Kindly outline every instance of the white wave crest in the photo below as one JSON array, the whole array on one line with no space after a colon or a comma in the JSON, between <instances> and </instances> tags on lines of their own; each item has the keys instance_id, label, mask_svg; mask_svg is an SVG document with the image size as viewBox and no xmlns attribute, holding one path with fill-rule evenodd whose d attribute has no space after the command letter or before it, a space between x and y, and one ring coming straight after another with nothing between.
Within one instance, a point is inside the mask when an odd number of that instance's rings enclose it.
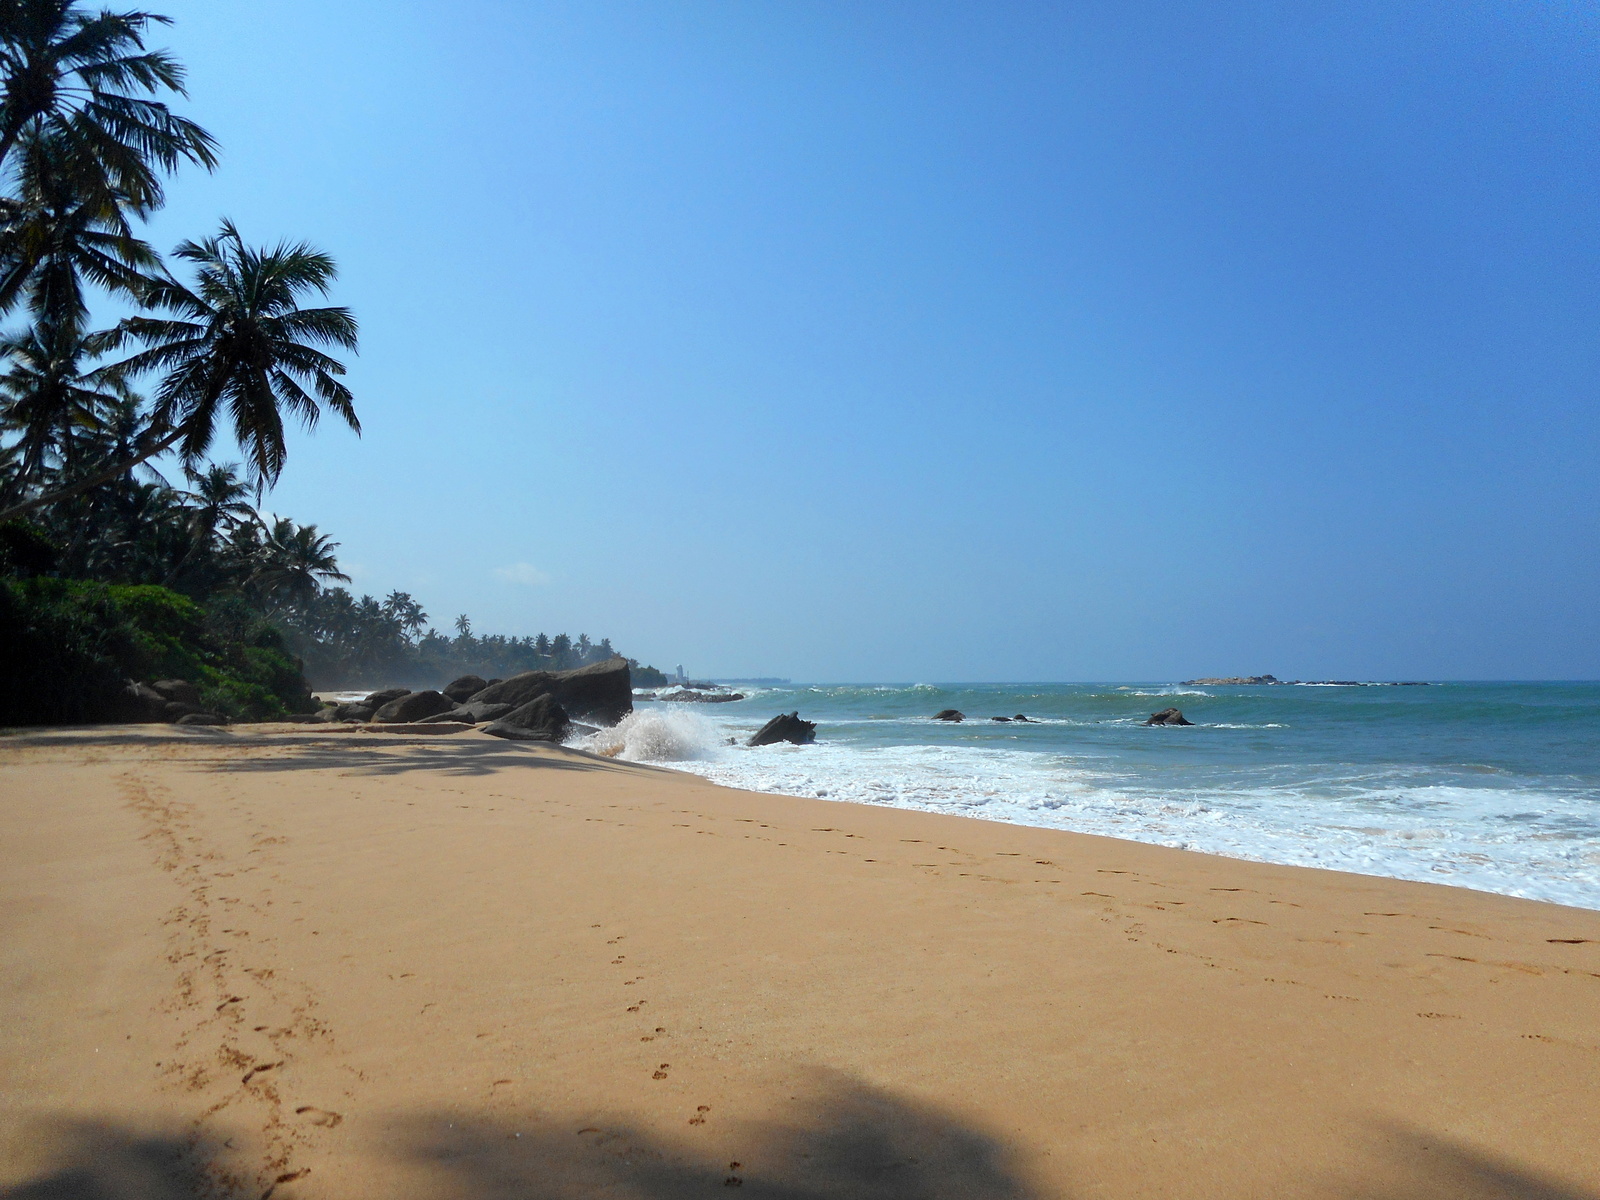
<instances>
[{"instance_id":1,"label":"white wave crest","mask_svg":"<svg viewBox=\"0 0 1600 1200\"><path fill-rule=\"evenodd\" d=\"M617 725L580 738L571 743L581 749L630 761L659 762L705 760L715 758L717 749L727 738L716 724L697 714L679 709L665 711L652 708L630 713Z\"/></svg>"}]
</instances>

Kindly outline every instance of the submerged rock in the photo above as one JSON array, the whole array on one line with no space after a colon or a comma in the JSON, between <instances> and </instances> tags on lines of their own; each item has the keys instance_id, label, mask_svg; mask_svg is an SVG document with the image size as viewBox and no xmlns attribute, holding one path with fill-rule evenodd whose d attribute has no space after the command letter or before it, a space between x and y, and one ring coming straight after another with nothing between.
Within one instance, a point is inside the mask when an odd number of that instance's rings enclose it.
<instances>
[{"instance_id":1,"label":"submerged rock","mask_svg":"<svg viewBox=\"0 0 1600 1200\"><path fill-rule=\"evenodd\" d=\"M797 710L789 714L781 714L773 718L746 743L753 748L782 741L799 745L812 744L815 740L816 723L800 719Z\"/></svg>"},{"instance_id":2,"label":"submerged rock","mask_svg":"<svg viewBox=\"0 0 1600 1200\"><path fill-rule=\"evenodd\" d=\"M958 723L964 721L965 717L964 713L954 709L945 709L934 715L934 720Z\"/></svg>"},{"instance_id":3,"label":"submerged rock","mask_svg":"<svg viewBox=\"0 0 1600 1200\"><path fill-rule=\"evenodd\" d=\"M1167 725L1174 726L1189 726L1195 724L1188 720L1180 710L1174 707L1170 707L1159 712L1153 714L1143 724L1147 726Z\"/></svg>"}]
</instances>

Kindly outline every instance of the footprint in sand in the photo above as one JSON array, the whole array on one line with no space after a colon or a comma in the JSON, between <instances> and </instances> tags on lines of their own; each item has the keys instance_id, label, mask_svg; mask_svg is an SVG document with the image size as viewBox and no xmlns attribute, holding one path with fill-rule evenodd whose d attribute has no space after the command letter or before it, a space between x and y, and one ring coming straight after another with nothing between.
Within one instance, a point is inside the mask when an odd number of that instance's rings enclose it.
<instances>
[{"instance_id":1,"label":"footprint in sand","mask_svg":"<svg viewBox=\"0 0 1600 1200\"><path fill-rule=\"evenodd\" d=\"M341 1123L343 1119L342 1115L338 1113L320 1109L312 1106L301 1106L295 1109L296 1115L303 1116L305 1120L314 1125L330 1128L335 1127Z\"/></svg>"},{"instance_id":2,"label":"footprint in sand","mask_svg":"<svg viewBox=\"0 0 1600 1200\"><path fill-rule=\"evenodd\" d=\"M668 1077L667 1073L669 1064L663 1062L658 1069L653 1074L652 1078L656 1080L666 1079Z\"/></svg>"},{"instance_id":3,"label":"footprint in sand","mask_svg":"<svg viewBox=\"0 0 1600 1200\"><path fill-rule=\"evenodd\" d=\"M706 1124L706 1119L705 1114L710 1111L710 1106L701 1105L696 1108L696 1115L688 1120L688 1124L693 1126Z\"/></svg>"}]
</instances>

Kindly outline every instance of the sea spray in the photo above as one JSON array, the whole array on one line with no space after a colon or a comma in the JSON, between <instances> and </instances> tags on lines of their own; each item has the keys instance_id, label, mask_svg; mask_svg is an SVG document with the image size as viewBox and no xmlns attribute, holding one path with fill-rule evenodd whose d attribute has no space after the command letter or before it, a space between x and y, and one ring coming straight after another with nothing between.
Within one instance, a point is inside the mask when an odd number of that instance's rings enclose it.
<instances>
[{"instance_id":1,"label":"sea spray","mask_svg":"<svg viewBox=\"0 0 1600 1200\"><path fill-rule=\"evenodd\" d=\"M631 761L648 762L669 762L713 759L726 736L718 726L696 713L679 709L664 710L653 707L632 712L617 725L577 739L571 744L586 750Z\"/></svg>"}]
</instances>

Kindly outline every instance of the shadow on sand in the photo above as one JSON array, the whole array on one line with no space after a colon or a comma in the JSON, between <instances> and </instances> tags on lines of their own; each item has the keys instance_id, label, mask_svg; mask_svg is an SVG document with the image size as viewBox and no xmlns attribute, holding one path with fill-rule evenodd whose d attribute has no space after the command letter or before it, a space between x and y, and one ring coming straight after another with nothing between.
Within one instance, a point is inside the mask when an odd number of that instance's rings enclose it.
<instances>
[{"instance_id":1,"label":"shadow on sand","mask_svg":"<svg viewBox=\"0 0 1600 1200\"><path fill-rule=\"evenodd\" d=\"M722 1128L714 1114L706 1130L668 1141L624 1119L577 1121L533 1114L474 1115L456 1110L413 1114L385 1124L385 1175L393 1193L421 1200L582 1200L601 1195L634 1200L689 1200L740 1188L739 1195L777 1200L1070 1200L1075 1191L1033 1183L1023 1152L943 1111L838 1076L818 1074L826 1087L796 1107L796 1120ZM311 1171L291 1169L278 1176L262 1175L217 1145L135 1134L113 1125L80 1123L42 1132L57 1148L57 1165L34 1180L0 1191L0 1200L182 1200L217 1195L263 1199L331 1195ZM1374 1130L1376 1143L1354 1166L1363 1183L1304 1178L1291 1188L1293 1194L1337 1200L1596 1200L1596 1193L1571 1188L1419 1130L1387 1125ZM1127 1171L1122 1187L1101 1179L1096 1196L1225 1195L1227 1185L1197 1164L1193 1177L1163 1179Z\"/></svg>"}]
</instances>

